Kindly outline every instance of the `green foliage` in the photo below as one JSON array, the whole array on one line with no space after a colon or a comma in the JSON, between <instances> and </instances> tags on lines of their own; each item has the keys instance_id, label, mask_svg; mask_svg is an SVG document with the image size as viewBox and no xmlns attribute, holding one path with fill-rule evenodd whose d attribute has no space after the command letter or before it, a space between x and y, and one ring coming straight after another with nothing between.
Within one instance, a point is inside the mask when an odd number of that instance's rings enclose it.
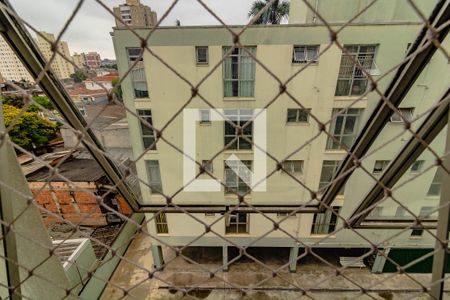
<instances>
[{"instance_id":1,"label":"green foliage","mask_svg":"<svg viewBox=\"0 0 450 300\"><path fill-rule=\"evenodd\" d=\"M75 73L71 74L70 77L77 83L79 83L87 79L87 76L84 71L80 70L76 70Z\"/></svg>"},{"instance_id":2,"label":"green foliage","mask_svg":"<svg viewBox=\"0 0 450 300\"><path fill-rule=\"evenodd\" d=\"M122 94L122 89L118 79L113 79L111 83L113 87L113 91L114 93L120 101L123 101Z\"/></svg>"},{"instance_id":3,"label":"green foliage","mask_svg":"<svg viewBox=\"0 0 450 300\"><path fill-rule=\"evenodd\" d=\"M280 24L283 19L289 17L289 11L290 3L286 1L282 1L276 0L268 7L254 23L255 24ZM252 5L250 10L247 17L251 18L255 17L271 0L256 0Z\"/></svg>"},{"instance_id":4,"label":"green foliage","mask_svg":"<svg viewBox=\"0 0 450 300\"><path fill-rule=\"evenodd\" d=\"M28 150L33 150L33 146L38 147L47 144L48 142L56 137L58 129L57 125L41 117L35 112L29 111L21 113L21 109L11 105L3 104L2 106L4 117L5 126L8 128L13 123L11 130L8 132L11 139L14 143Z\"/></svg>"},{"instance_id":5,"label":"green foliage","mask_svg":"<svg viewBox=\"0 0 450 300\"><path fill-rule=\"evenodd\" d=\"M25 104L23 96L10 96L8 97L4 97L1 102L4 104L13 106L18 108L22 108ZM53 110L55 109L52 103L47 96L33 96L32 98L34 102L49 110ZM40 110L40 109L36 104L32 103L29 107L27 111L36 112Z\"/></svg>"}]
</instances>

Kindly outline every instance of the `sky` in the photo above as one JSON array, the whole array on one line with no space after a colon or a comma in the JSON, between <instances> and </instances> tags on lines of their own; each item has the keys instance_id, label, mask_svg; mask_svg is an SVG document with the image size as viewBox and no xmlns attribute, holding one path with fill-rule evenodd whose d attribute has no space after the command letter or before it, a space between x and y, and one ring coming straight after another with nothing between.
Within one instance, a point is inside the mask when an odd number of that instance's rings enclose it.
<instances>
[{"instance_id":1,"label":"sky","mask_svg":"<svg viewBox=\"0 0 450 300\"><path fill-rule=\"evenodd\" d=\"M100 53L103 58L115 58L110 32L115 23L113 16L95 0L85 0L79 12L61 39L68 42L71 54L83 52L95 51ZM10 0L10 2L20 17L25 20L37 30L58 34L78 3L78 0ZM172 26L178 18L182 25L215 25L220 23L195 0L180 0L161 25ZM226 24L244 24L249 21L247 15L253 0L203 0ZM173 2L173 0L141 0L141 3L149 6L157 13L159 19ZM111 8L125 2L125 0L101 0ZM39 5L34 2L39 1Z\"/></svg>"}]
</instances>

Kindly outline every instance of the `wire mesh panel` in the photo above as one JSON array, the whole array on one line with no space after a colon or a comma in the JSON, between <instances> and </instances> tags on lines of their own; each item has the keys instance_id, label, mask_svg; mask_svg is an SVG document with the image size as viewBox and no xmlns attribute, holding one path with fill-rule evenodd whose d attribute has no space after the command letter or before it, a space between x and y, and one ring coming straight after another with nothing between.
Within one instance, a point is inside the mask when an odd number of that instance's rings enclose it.
<instances>
[{"instance_id":1,"label":"wire mesh panel","mask_svg":"<svg viewBox=\"0 0 450 300\"><path fill-rule=\"evenodd\" d=\"M243 299L354 298L383 299L444 298L447 294L449 203L450 137L448 133L449 69L449 1L368 1L350 0L341 6L330 0L248 1L250 16L246 25L226 24L228 11L212 1L192 0L198 13L212 18L217 25L203 26L167 26L172 14L187 1L173 1L158 15L139 1L128 1L115 8L100 0L90 1L117 23L111 34L117 61L117 70L98 70L95 55L71 56L63 38L87 1L78 1L56 37L43 32L2 0L0 4L0 31L5 43L4 60L14 57L15 68L28 71L32 80L13 81L14 74L3 68L2 103L0 130L0 189L2 237L0 297L18 299Z\"/></svg>"}]
</instances>

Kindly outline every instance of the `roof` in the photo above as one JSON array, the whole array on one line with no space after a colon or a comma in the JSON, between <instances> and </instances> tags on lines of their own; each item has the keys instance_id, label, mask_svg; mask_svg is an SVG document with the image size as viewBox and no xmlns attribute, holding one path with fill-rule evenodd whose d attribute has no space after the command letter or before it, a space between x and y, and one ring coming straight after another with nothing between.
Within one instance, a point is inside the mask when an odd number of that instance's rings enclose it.
<instances>
[{"instance_id":1,"label":"roof","mask_svg":"<svg viewBox=\"0 0 450 300\"><path fill-rule=\"evenodd\" d=\"M58 172L61 176L56 175L49 180L52 182L64 181L69 180L73 182L92 182L96 181L100 179L104 176L104 172L100 167L95 160L91 159L78 159L70 159L62 163L58 168ZM48 180L49 174L49 170L46 166L26 176L28 182L37 182L44 181Z\"/></svg>"},{"instance_id":2,"label":"roof","mask_svg":"<svg viewBox=\"0 0 450 300\"><path fill-rule=\"evenodd\" d=\"M85 82L110 82L114 80L119 78L119 76L115 74L107 74L109 75L98 76L90 79L86 79Z\"/></svg>"},{"instance_id":3,"label":"roof","mask_svg":"<svg viewBox=\"0 0 450 300\"><path fill-rule=\"evenodd\" d=\"M102 96L107 95L107 91L104 89L102 89L90 90L83 86L79 86L77 87L72 89L68 89L68 92L70 96Z\"/></svg>"}]
</instances>

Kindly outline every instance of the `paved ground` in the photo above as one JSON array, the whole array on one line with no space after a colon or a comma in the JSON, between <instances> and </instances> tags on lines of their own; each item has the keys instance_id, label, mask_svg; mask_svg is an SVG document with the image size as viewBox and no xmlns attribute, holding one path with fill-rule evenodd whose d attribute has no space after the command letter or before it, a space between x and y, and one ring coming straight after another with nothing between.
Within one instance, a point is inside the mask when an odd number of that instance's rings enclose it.
<instances>
[{"instance_id":1,"label":"paved ground","mask_svg":"<svg viewBox=\"0 0 450 300\"><path fill-rule=\"evenodd\" d=\"M214 278L209 278L209 271L214 271L221 268L220 251L206 251L199 248L190 248L186 254L196 262L202 262L201 267L174 255L172 251L165 249L165 256L167 266L163 272L157 273L158 279L148 279L147 272L130 263L121 262L103 296L103 300L128 299L146 299L150 300L181 299L216 299L220 300L243 299L271 300L288 299L429 299L428 295L420 292L420 286L415 281L427 284L431 277L427 274L398 275L394 274L372 274L366 269L346 269L341 276L337 276L333 268L313 260L307 260L300 264L296 273L289 273L286 266L273 278L271 269L279 268L288 262L282 260L287 256L268 253L264 259L264 264L270 268L255 263L248 259L239 260L231 265L229 272L218 272ZM150 270L152 266L152 261L150 247L151 243L148 237L140 235L132 243L125 257ZM184 296L178 291L173 289L172 286L183 287L201 287L202 290L193 291ZM254 290L243 296L238 292L230 290L230 286L252 287ZM371 290L368 295L361 295L358 285ZM309 289L307 296L302 296L299 288ZM129 290L128 295L124 297L122 290L118 286ZM450 293L446 295L450 300Z\"/></svg>"}]
</instances>

